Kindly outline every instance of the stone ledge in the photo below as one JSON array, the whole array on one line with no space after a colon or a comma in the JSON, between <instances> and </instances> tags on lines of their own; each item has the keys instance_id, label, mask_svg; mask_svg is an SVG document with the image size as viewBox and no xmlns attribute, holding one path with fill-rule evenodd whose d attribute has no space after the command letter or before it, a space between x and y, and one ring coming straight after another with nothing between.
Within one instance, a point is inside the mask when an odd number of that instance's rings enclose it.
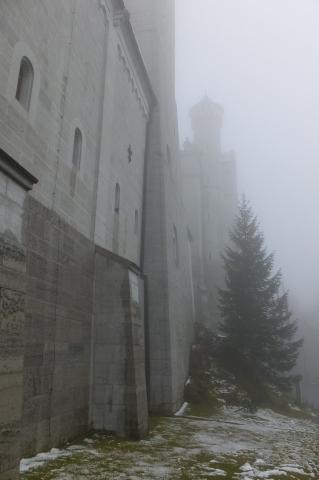
<instances>
[{"instance_id":1,"label":"stone ledge","mask_svg":"<svg viewBox=\"0 0 319 480\"><path fill-rule=\"evenodd\" d=\"M23 188L28 191L32 189L34 184L38 183L38 179L29 172L24 168L15 160L8 154L0 148L0 170L17 183Z\"/></svg>"}]
</instances>

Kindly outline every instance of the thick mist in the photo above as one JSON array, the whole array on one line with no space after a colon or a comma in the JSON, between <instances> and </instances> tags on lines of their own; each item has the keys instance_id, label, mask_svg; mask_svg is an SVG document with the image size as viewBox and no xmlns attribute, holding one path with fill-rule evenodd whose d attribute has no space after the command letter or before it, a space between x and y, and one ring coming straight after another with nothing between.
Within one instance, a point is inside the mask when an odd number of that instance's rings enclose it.
<instances>
[{"instance_id":1,"label":"thick mist","mask_svg":"<svg viewBox=\"0 0 319 480\"><path fill-rule=\"evenodd\" d=\"M250 200L264 230L267 248L275 251L277 262L284 274L285 286L291 293L291 299L300 311L319 310L319 284L318 280L319 264L319 224L318 220L319 190L319 2L315 0L190 0L176 0L177 39L177 97L179 112L181 141L191 134L187 110L205 94L224 107L223 149L235 149L238 163L239 192L244 192Z\"/></svg>"}]
</instances>

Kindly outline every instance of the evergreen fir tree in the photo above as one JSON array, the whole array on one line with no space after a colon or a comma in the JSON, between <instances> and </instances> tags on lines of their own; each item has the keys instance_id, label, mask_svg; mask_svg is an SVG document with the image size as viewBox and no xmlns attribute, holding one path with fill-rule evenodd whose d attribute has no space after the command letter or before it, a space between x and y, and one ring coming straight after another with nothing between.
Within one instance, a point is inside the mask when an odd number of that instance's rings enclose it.
<instances>
[{"instance_id":1,"label":"evergreen fir tree","mask_svg":"<svg viewBox=\"0 0 319 480\"><path fill-rule=\"evenodd\" d=\"M283 389L290 387L296 378L290 373L296 362L303 340L296 340L297 324L292 319L292 314L289 309L287 292L281 293L281 272L273 273L274 255L268 254L264 245L264 237L247 201L243 198L239 206L239 212L231 235L232 247L228 247L223 258L226 276L225 288L219 291L222 320L220 330L224 337L223 346L223 351L228 361L229 366L257 388L261 385L266 383L278 386Z\"/></svg>"}]
</instances>

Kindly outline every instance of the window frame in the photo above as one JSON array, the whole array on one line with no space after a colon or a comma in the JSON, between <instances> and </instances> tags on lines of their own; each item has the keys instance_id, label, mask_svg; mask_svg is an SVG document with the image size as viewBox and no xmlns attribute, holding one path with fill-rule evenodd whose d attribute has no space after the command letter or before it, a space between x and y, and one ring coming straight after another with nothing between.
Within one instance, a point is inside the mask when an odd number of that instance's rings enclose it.
<instances>
[{"instance_id":1,"label":"window frame","mask_svg":"<svg viewBox=\"0 0 319 480\"><path fill-rule=\"evenodd\" d=\"M80 171L82 162L83 154L83 134L81 129L77 126L74 130L73 140L72 159L72 166L76 171Z\"/></svg>"},{"instance_id":2,"label":"window frame","mask_svg":"<svg viewBox=\"0 0 319 480\"><path fill-rule=\"evenodd\" d=\"M38 107L41 77L36 57L28 45L22 41L18 41L14 47L7 84L6 97L8 101L16 111L33 125L35 124L37 108ZM25 107L17 98L17 91L19 79L21 63L25 56L32 65L33 73L32 91L30 98L30 102L27 110Z\"/></svg>"},{"instance_id":3,"label":"window frame","mask_svg":"<svg viewBox=\"0 0 319 480\"><path fill-rule=\"evenodd\" d=\"M34 69L31 61L28 57L24 55L21 59L17 83L16 87L16 91L15 98L24 109L28 112L30 111L31 99L32 99L34 80Z\"/></svg>"}]
</instances>

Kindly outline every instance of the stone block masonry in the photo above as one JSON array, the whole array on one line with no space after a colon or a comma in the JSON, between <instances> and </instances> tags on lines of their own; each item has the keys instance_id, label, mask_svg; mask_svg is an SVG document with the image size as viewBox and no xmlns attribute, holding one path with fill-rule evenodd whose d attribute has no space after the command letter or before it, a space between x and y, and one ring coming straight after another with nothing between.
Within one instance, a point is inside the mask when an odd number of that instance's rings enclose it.
<instances>
[{"instance_id":1,"label":"stone block masonry","mask_svg":"<svg viewBox=\"0 0 319 480\"><path fill-rule=\"evenodd\" d=\"M0 173L2 183L1 204L12 208L11 202L21 203L20 221L15 226L16 237L5 222L1 223L0 242L0 479L10 480L17 479L20 456L31 456L40 451L47 450L86 433L92 427L140 439L148 430L148 412L145 373L144 305L144 279L135 265L99 247L68 225L63 219L31 197L25 198L25 193L10 199L8 195L8 184L12 181Z\"/></svg>"},{"instance_id":2,"label":"stone block masonry","mask_svg":"<svg viewBox=\"0 0 319 480\"><path fill-rule=\"evenodd\" d=\"M28 203L26 231L27 245L27 287L25 337L23 423L22 449L24 455L31 455L36 452L48 449L86 432L88 428L91 333L94 267L94 244L71 227L55 213L49 210L30 197Z\"/></svg>"},{"instance_id":3,"label":"stone block masonry","mask_svg":"<svg viewBox=\"0 0 319 480\"><path fill-rule=\"evenodd\" d=\"M140 273L134 265L98 248L95 260L94 331L94 341L95 349L94 353L93 370L92 421L94 429L98 430L117 431L120 435L139 438L147 433L148 425L148 413L145 368L144 329L144 281Z\"/></svg>"},{"instance_id":4,"label":"stone block masonry","mask_svg":"<svg viewBox=\"0 0 319 480\"><path fill-rule=\"evenodd\" d=\"M91 2L84 0L10 0L1 3L0 37L0 161L2 148L21 166L16 179L0 179L0 188L6 189L0 203L0 232L13 247L24 253L23 262L4 257L0 266L0 291L6 305L13 301L22 309L10 315L9 327L20 323L14 342L11 330L3 335L4 349L16 344L17 371L12 367L6 379L0 371L0 393L2 399L13 384L16 392L11 396L13 433L10 442L0 444L3 469L0 478L16 479L19 454L26 456L54 447L85 433L93 427L139 438L147 431L147 393L145 376L147 370L150 411L172 414L182 403L192 334L191 283L187 234L182 205L174 83L173 38L174 1L106 0ZM20 66L25 58L32 67L32 87L29 91L29 107L16 96L21 74L28 81ZM19 191L21 167L39 177L39 183L26 201L24 191L32 187L26 185ZM148 282L147 308L145 312L148 328L144 339L144 280ZM9 417L5 410L0 422L2 428ZM9 313L5 313L1 328L5 328ZM148 20L139 28L139 16ZM149 352L146 366L145 343ZM125 6L132 15L132 24Z\"/></svg>"},{"instance_id":5,"label":"stone block masonry","mask_svg":"<svg viewBox=\"0 0 319 480\"><path fill-rule=\"evenodd\" d=\"M26 227L26 266L27 274L24 366L23 379L22 455L27 456L60 445L71 439L82 435L92 428L109 431L121 435L140 437L148 430L148 413L145 374L144 319L144 284L138 269L128 261L99 247L71 227L55 213L29 197L27 206Z\"/></svg>"},{"instance_id":6,"label":"stone block masonry","mask_svg":"<svg viewBox=\"0 0 319 480\"><path fill-rule=\"evenodd\" d=\"M23 247L12 239L0 234L0 478L4 480L14 479L17 473L20 457L20 438L22 409L24 337L25 309L25 279L24 275L25 265L25 251Z\"/></svg>"},{"instance_id":7,"label":"stone block masonry","mask_svg":"<svg viewBox=\"0 0 319 480\"><path fill-rule=\"evenodd\" d=\"M23 384L25 311L25 303L26 281L25 275L26 267L26 251L23 233L23 223L26 192L36 180L25 171L0 149L0 476L1 480L12 480L18 477L21 448L21 431Z\"/></svg>"},{"instance_id":8,"label":"stone block masonry","mask_svg":"<svg viewBox=\"0 0 319 480\"><path fill-rule=\"evenodd\" d=\"M175 2L171 0L125 0L125 4L131 15L132 24L148 70L157 101L150 118L146 154L146 168L144 213L143 270L148 279L148 305L147 314L149 358L149 392L150 410L154 413L174 413L181 405L183 401L184 385L188 375L188 363L193 334L193 320L190 257L189 252L187 226L182 198L177 117L175 97L174 78L175 67L174 62L174 18Z\"/></svg>"}]
</instances>

